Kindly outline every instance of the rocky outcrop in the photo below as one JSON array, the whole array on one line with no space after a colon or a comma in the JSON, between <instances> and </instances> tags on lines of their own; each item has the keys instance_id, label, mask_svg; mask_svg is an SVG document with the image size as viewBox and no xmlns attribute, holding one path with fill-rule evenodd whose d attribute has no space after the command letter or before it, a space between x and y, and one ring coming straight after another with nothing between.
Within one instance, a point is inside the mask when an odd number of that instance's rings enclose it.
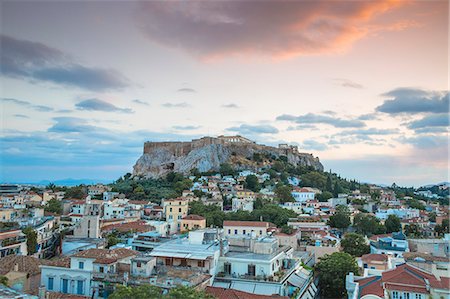
<instances>
[{"instance_id":1,"label":"rocky outcrop","mask_svg":"<svg viewBox=\"0 0 450 299\"><path fill-rule=\"evenodd\" d=\"M219 169L221 164L226 162L231 164L237 168L256 168L260 166L252 160L253 153L267 154L274 157L286 156L290 164L302 166L310 166L317 170L323 171L323 167L318 158L314 157L312 154L300 153L296 146L280 145L279 148L257 144L241 136L220 136L216 138L212 137L205 137L187 142L146 142L144 145L144 153L138 160L134 166L133 175L149 178L158 178L163 176L172 171L187 174L193 169L197 168L201 172Z\"/></svg>"}]
</instances>

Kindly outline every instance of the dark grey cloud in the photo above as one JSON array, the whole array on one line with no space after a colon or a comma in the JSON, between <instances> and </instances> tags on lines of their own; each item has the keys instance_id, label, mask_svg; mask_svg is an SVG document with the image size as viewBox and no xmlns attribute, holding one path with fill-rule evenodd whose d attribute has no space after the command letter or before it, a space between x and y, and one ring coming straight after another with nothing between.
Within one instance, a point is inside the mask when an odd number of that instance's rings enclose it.
<instances>
[{"instance_id":1,"label":"dark grey cloud","mask_svg":"<svg viewBox=\"0 0 450 299\"><path fill-rule=\"evenodd\" d=\"M253 125L243 124L239 126L227 128L226 130L236 132L243 135L264 134L275 134L279 132L280 131L276 128L270 125Z\"/></svg>"},{"instance_id":2,"label":"dark grey cloud","mask_svg":"<svg viewBox=\"0 0 450 299\"><path fill-rule=\"evenodd\" d=\"M233 103L228 103L230 104L225 104L221 106L224 108L239 108L239 107L238 105Z\"/></svg>"},{"instance_id":3,"label":"dark grey cloud","mask_svg":"<svg viewBox=\"0 0 450 299\"><path fill-rule=\"evenodd\" d=\"M282 120L294 122L300 124L327 124L339 128L352 128L350 127L359 128L364 127L365 123L357 119L344 119L337 117L326 115L321 115L310 113L298 116L288 115L282 115L275 118L278 120Z\"/></svg>"},{"instance_id":4,"label":"dark grey cloud","mask_svg":"<svg viewBox=\"0 0 450 299\"><path fill-rule=\"evenodd\" d=\"M195 130L201 128L201 126L189 125L185 126L174 126L172 127L176 130L180 130L182 131L187 130L185 131L190 130Z\"/></svg>"},{"instance_id":5,"label":"dark grey cloud","mask_svg":"<svg viewBox=\"0 0 450 299\"><path fill-rule=\"evenodd\" d=\"M129 85L128 81L122 74L115 70L109 69L83 66L74 60L70 55L41 43L25 40L21 40L1 34L0 39L2 50L0 56L1 75L19 79L24 79L34 83L38 81L45 82L49 82L65 86L76 87L89 90L98 91L120 89Z\"/></svg>"},{"instance_id":6,"label":"dark grey cloud","mask_svg":"<svg viewBox=\"0 0 450 299\"><path fill-rule=\"evenodd\" d=\"M413 113L445 113L449 111L449 93L447 92L427 91L419 89L409 88L398 88L381 95L388 98L384 103L376 108L377 111L390 114Z\"/></svg>"},{"instance_id":7,"label":"dark grey cloud","mask_svg":"<svg viewBox=\"0 0 450 299\"><path fill-rule=\"evenodd\" d=\"M20 100L13 98L1 98L1 102L14 104L29 108L40 112L49 112L54 110L53 108L48 106L42 105L36 105L29 102L28 101Z\"/></svg>"},{"instance_id":8,"label":"dark grey cloud","mask_svg":"<svg viewBox=\"0 0 450 299\"><path fill-rule=\"evenodd\" d=\"M149 103L145 101L139 99L136 99L132 100L132 102L142 105L149 106Z\"/></svg>"},{"instance_id":9,"label":"dark grey cloud","mask_svg":"<svg viewBox=\"0 0 450 299\"><path fill-rule=\"evenodd\" d=\"M337 84L343 87L345 87L357 89L362 89L365 87L361 84L348 79L340 78L335 78L334 80L336 83Z\"/></svg>"},{"instance_id":10,"label":"dark grey cloud","mask_svg":"<svg viewBox=\"0 0 450 299\"><path fill-rule=\"evenodd\" d=\"M408 124L408 128L413 130L426 128L427 127L446 127L450 126L450 123L449 114L445 113L441 114L434 114L428 115L419 120L413 121Z\"/></svg>"},{"instance_id":11,"label":"dark grey cloud","mask_svg":"<svg viewBox=\"0 0 450 299\"><path fill-rule=\"evenodd\" d=\"M134 113L133 112L130 108L120 108L114 105L104 101L97 99L86 99L74 105L76 106L78 110L100 111L109 112Z\"/></svg>"},{"instance_id":12,"label":"dark grey cloud","mask_svg":"<svg viewBox=\"0 0 450 299\"><path fill-rule=\"evenodd\" d=\"M333 52L345 48L365 35L354 29L370 21L376 14L385 12L386 8L384 1L363 1L329 2L325 5L320 1L259 1L256 6L253 1L183 1L183 5L172 1L142 1L136 11L136 18L137 26L147 38L160 44L185 51L195 56L202 56L213 57L232 54L240 55L247 54L259 54L284 57L289 56ZM379 32L385 28L371 24L370 29Z\"/></svg>"},{"instance_id":13,"label":"dark grey cloud","mask_svg":"<svg viewBox=\"0 0 450 299\"><path fill-rule=\"evenodd\" d=\"M194 93L197 91L191 88L181 88L176 91L178 92L193 93Z\"/></svg>"},{"instance_id":14,"label":"dark grey cloud","mask_svg":"<svg viewBox=\"0 0 450 299\"><path fill-rule=\"evenodd\" d=\"M167 102L169 103L164 103L160 106L162 106L166 108L188 108L192 106L185 102L175 103L171 103Z\"/></svg>"}]
</instances>

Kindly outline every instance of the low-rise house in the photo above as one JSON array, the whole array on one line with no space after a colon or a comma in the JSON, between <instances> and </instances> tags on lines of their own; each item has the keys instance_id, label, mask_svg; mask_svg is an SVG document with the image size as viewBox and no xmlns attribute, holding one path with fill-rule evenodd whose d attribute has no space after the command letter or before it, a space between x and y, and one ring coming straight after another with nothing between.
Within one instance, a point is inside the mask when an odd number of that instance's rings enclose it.
<instances>
[{"instance_id":1,"label":"low-rise house","mask_svg":"<svg viewBox=\"0 0 450 299\"><path fill-rule=\"evenodd\" d=\"M213 286L222 288L238 290L260 295L269 295L290 296L297 292L300 298L314 298L317 290L313 282L312 276L311 272L301 267L300 261L293 258L293 248L289 246L285 246L279 247L279 243L277 239L272 237L262 237L257 239L251 238L242 238L241 246L229 245L229 251L220 256L218 264L218 272L214 281ZM234 240L233 244L238 244L238 240Z\"/></svg>"},{"instance_id":2,"label":"low-rise house","mask_svg":"<svg viewBox=\"0 0 450 299\"><path fill-rule=\"evenodd\" d=\"M441 257L450 257L450 234L445 234L444 238L434 239L410 239L408 240L410 251L414 252L427 253L434 256Z\"/></svg>"},{"instance_id":3,"label":"low-rise house","mask_svg":"<svg viewBox=\"0 0 450 299\"><path fill-rule=\"evenodd\" d=\"M376 275L381 275L381 273L385 271L394 268L391 261L391 257L385 254L366 254L362 256L357 260L359 267L363 269L364 273L363 275L364 277Z\"/></svg>"},{"instance_id":4,"label":"low-rise house","mask_svg":"<svg viewBox=\"0 0 450 299\"><path fill-rule=\"evenodd\" d=\"M12 228L10 229L6 229L0 232L0 258L10 255L27 255L26 237L19 228Z\"/></svg>"},{"instance_id":5,"label":"low-rise house","mask_svg":"<svg viewBox=\"0 0 450 299\"><path fill-rule=\"evenodd\" d=\"M66 294L74 294L88 296L94 296L96 299L98 295L103 295L103 290L104 282L111 278L119 277L122 273L120 271L122 264L128 265L128 273L130 269L131 259L137 255L137 252L123 248L110 250L106 249L90 249L79 252L70 257L70 262L62 266L41 265L41 284L47 291L54 292L58 292Z\"/></svg>"},{"instance_id":6,"label":"low-rise house","mask_svg":"<svg viewBox=\"0 0 450 299\"><path fill-rule=\"evenodd\" d=\"M235 212L241 210L251 212L253 211L254 201L254 199L252 198L240 198L234 197L236 198L232 198L232 211Z\"/></svg>"},{"instance_id":7,"label":"low-rise house","mask_svg":"<svg viewBox=\"0 0 450 299\"><path fill-rule=\"evenodd\" d=\"M416 267L433 274L437 276L450 277L450 260L446 257L434 256L426 253L414 252L410 252L408 253L404 253L404 258L405 262Z\"/></svg>"},{"instance_id":8,"label":"low-rise house","mask_svg":"<svg viewBox=\"0 0 450 299\"><path fill-rule=\"evenodd\" d=\"M197 215L186 215L181 221L181 232L207 228L206 227L206 220L204 217Z\"/></svg>"},{"instance_id":9,"label":"low-rise house","mask_svg":"<svg viewBox=\"0 0 450 299\"><path fill-rule=\"evenodd\" d=\"M402 264L391 270L383 272L380 276L360 277L356 277L351 272L346 278L346 286L348 297L350 299L366 298L381 299L387 298L396 299L416 299L439 298L450 298L450 279L447 277L440 277L408 264Z\"/></svg>"},{"instance_id":10,"label":"low-rise house","mask_svg":"<svg viewBox=\"0 0 450 299\"><path fill-rule=\"evenodd\" d=\"M291 190L291 194L295 200L295 201L300 202L305 202L309 200L314 200L315 196L315 193L305 188L302 188L294 187L292 191Z\"/></svg>"},{"instance_id":11,"label":"low-rise house","mask_svg":"<svg viewBox=\"0 0 450 299\"><path fill-rule=\"evenodd\" d=\"M391 255L395 257L402 257L404 252L409 252L409 246L406 237L403 233L399 232L394 234L393 232L392 237L382 237L377 239L377 241L370 241L370 247L371 253L380 254L386 254Z\"/></svg>"},{"instance_id":12,"label":"low-rise house","mask_svg":"<svg viewBox=\"0 0 450 299\"><path fill-rule=\"evenodd\" d=\"M40 260L32 256L10 255L0 259L0 275L4 276L8 278L8 286L16 290L27 293L37 295L40 284L40 277L41 273L40 268L41 261L46 262L45 260Z\"/></svg>"}]
</instances>

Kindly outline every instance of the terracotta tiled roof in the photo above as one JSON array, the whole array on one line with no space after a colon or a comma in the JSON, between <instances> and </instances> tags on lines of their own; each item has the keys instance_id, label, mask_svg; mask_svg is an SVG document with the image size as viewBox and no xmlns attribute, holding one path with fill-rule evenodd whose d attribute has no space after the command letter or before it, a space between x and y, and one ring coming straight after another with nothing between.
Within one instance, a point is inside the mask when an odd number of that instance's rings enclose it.
<instances>
[{"instance_id":1,"label":"terracotta tiled roof","mask_svg":"<svg viewBox=\"0 0 450 299\"><path fill-rule=\"evenodd\" d=\"M223 224L223 226L240 226L259 227L266 227L266 228L270 227L275 226L273 223L257 221L224 221Z\"/></svg>"},{"instance_id":2,"label":"terracotta tiled roof","mask_svg":"<svg viewBox=\"0 0 450 299\"><path fill-rule=\"evenodd\" d=\"M109 231L116 230L120 232L126 232L130 231L141 232L147 232L152 230L152 226L148 225L147 225L145 221L135 221L133 222L123 223L106 225L102 227L102 231Z\"/></svg>"},{"instance_id":3,"label":"terracotta tiled roof","mask_svg":"<svg viewBox=\"0 0 450 299\"><path fill-rule=\"evenodd\" d=\"M364 261L369 261L367 262L374 261L383 262L387 262L388 258L388 256L384 254L366 254L361 257L361 259Z\"/></svg>"},{"instance_id":4,"label":"terracotta tiled roof","mask_svg":"<svg viewBox=\"0 0 450 299\"><path fill-rule=\"evenodd\" d=\"M188 215L183 218L183 219L188 220L205 220L205 218L201 216L197 215L195 215L191 214L193 215Z\"/></svg>"},{"instance_id":5,"label":"terracotta tiled roof","mask_svg":"<svg viewBox=\"0 0 450 299\"><path fill-rule=\"evenodd\" d=\"M415 259L416 258L422 258L427 261L449 262L450 262L449 258L443 257L434 256L429 254L416 252L405 252L403 255L405 261L411 261Z\"/></svg>"},{"instance_id":6,"label":"terracotta tiled roof","mask_svg":"<svg viewBox=\"0 0 450 299\"><path fill-rule=\"evenodd\" d=\"M31 256L10 255L0 259L0 275L4 275L11 271L15 271L15 264L18 268L18 271L30 274L31 276L39 274L41 273L39 266L41 264L39 259Z\"/></svg>"},{"instance_id":7,"label":"terracotta tiled roof","mask_svg":"<svg viewBox=\"0 0 450 299\"><path fill-rule=\"evenodd\" d=\"M82 299L91 298L89 297L88 297L80 295L66 294L54 292L48 292L48 297L45 298L52 299Z\"/></svg>"},{"instance_id":8,"label":"terracotta tiled roof","mask_svg":"<svg viewBox=\"0 0 450 299\"><path fill-rule=\"evenodd\" d=\"M50 260L40 260L40 263L43 265L58 267L70 268L70 258L68 257L65 257L61 258L57 258Z\"/></svg>"},{"instance_id":9,"label":"terracotta tiled roof","mask_svg":"<svg viewBox=\"0 0 450 299\"><path fill-rule=\"evenodd\" d=\"M266 299L270 298L283 299L287 299L289 298L285 296L273 295L259 295L245 292L232 289L228 289L208 286L207 288L206 286L206 292L211 295L218 299Z\"/></svg>"},{"instance_id":10,"label":"terracotta tiled roof","mask_svg":"<svg viewBox=\"0 0 450 299\"><path fill-rule=\"evenodd\" d=\"M367 277L356 281L359 283L359 296L362 297L371 294L379 296L379 297L384 298L384 292L382 284L382 281L380 276L370 276L372 277Z\"/></svg>"},{"instance_id":11,"label":"terracotta tiled roof","mask_svg":"<svg viewBox=\"0 0 450 299\"><path fill-rule=\"evenodd\" d=\"M136 251L124 248L108 249L99 249L94 248L82 251L81 251L73 255L73 257L89 258L96 259L96 260L105 258L119 260L128 257L135 256L139 253Z\"/></svg>"},{"instance_id":12,"label":"terracotta tiled roof","mask_svg":"<svg viewBox=\"0 0 450 299\"><path fill-rule=\"evenodd\" d=\"M392 233L388 234L386 234L372 235L369 239L373 241L378 241L379 238L392 237Z\"/></svg>"}]
</instances>

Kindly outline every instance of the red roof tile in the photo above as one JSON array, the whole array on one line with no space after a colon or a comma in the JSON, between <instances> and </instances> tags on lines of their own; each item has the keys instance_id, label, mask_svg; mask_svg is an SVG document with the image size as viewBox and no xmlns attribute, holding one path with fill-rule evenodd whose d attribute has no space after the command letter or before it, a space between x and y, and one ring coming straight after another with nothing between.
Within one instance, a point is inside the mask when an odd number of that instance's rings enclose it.
<instances>
[{"instance_id":1,"label":"red roof tile","mask_svg":"<svg viewBox=\"0 0 450 299\"><path fill-rule=\"evenodd\" d=\"M228 289L208 286L207 288L206 286L206 292L211 295L218 299L266 299L270 298L283 299L287 299L289 298L285 296L273 295L261 295L249 293L232 289Z\"/></svg>"},{"instance_id":2,"label":"red roof tile","mask_svg":"<svg viewBox=\"0 0 450 299\"><path fill-rule=\"evenodd\" d=\"M267 227L265 228L276 226L273 224L268 222L254 221L224 221L223 224L223 226L240 226L259 227Z\"/></svg>"}]
</instances>

